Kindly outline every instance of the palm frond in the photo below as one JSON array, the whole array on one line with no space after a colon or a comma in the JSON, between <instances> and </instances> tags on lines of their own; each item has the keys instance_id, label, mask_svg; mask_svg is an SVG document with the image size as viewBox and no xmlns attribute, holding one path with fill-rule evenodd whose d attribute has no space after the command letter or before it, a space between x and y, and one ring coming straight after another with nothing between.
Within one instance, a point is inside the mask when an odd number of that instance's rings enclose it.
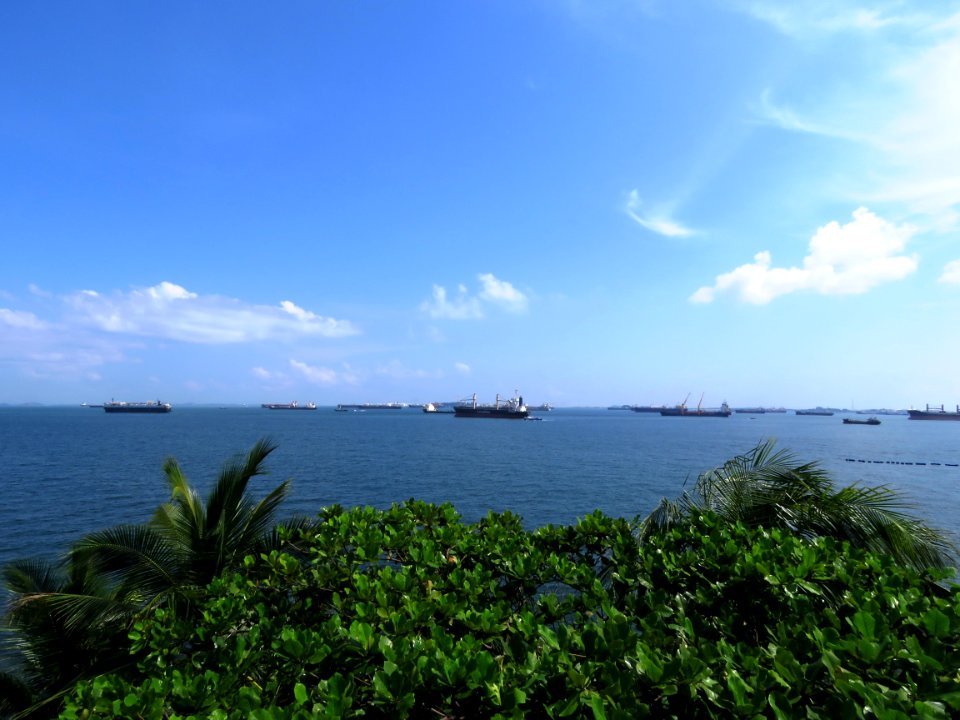
<instances>
[{"instance_id":1,"label":"palm frond","mask_svg":"<svg viewBox=\"0 0 960 720\"><path fill-rule=\"evenodd\" d=\"M20 559L9 562L3 566L2 573L3 584L9 592L16 594L23 594L35 592L52 592L60 588L63 582L63 574L62 563L54 563L41 559Z\"/></svg>"},{"instance_id":2,"label":"palm frond","mask_svg":"<svg viewBox=\"0 0 960 720\"><path fill-rule=\"evenodd\" d=\"M816 462L800 463L790 452L776 449L774 439L759 444L751 450L699 475L691 493L685 493L673 503L663 501L641 526L641 535L647 535L696 512L710 511L730 522L741 522L749 526L779 527L788 529L807 539L826 535L855 546L889 554L902 564L917 567L946 567L956 562L957 550L946 534L910 514L912 507L902 496L888 486L870 487L855 485L836 490L828 473Z\"/></svg>"},{"instance_id":3,"label":"palm frond","mask_svg":"<svg viewBox=\"0 0 960 720\"><path fill-rule=\"evenodd\" d=\"M169 502L160 507L154 517L153 522L165 529L180 542L187 542L191 538L205 535L206 511L202 499L197 491L192 487L174 458L168 458L164 463L163 470L171 490L171 498Z\"/></svg>"},{"instance_id":4,"label":"palm frond","mask_svg":"<svg viewBox=\"0 0 960 720\"><path fill-rule=\"evenodd\" d=\"M220 523L226 518L227 525L233 524L229 516L239 508L247 490L247 486L252 478L264 473L262 465L265 460L277 447L270 440L263 438L254 445L244 458L237 458L225 464L212 491L208 497L207 508L207 517L211 527Z\"/></svg>"},{"instance_id":5,"label":"palm frond","mask_svg":"<svg viewBox=\"0 0 960 720\"><path fill-rule=\"evenodd\" d=\"M120 592L132 597L149 598L171 591L181 584L185 560L178 547L170 543L168 538L156 528L148 525L122 525L89 534L74 544L70 554L77 559L91 563L95 572L112 582Z\"/></svg>"}]
</instances>

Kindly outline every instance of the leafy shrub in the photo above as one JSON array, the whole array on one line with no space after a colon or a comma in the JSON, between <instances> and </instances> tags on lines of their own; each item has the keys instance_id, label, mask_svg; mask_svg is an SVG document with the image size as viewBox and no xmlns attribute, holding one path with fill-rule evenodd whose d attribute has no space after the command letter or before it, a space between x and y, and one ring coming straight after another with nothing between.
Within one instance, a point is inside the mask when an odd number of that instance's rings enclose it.
<instances>
[{"instance_id":1,"label":"leafy shrub","mask_svg":"<svg viewBox=\"0 0 960 720\"><path fill-rule=\"evenodd\" d=\"M104 676L79 684L63 712L67 718L138 718L489 717L698 718L721 717L948 717L960 709L960 588L939 584L944 576L898 567L888 558L827 539L806 542L787 533L732 525L711 515L691 517L640 545L629 523L594 513L572 526L553 526L527 532L515 514L491 514L477 523L463 523L452 507L410 502L382 511L366 508L325 510L318 527L294 540L309 557L306 563L278 551L247 559L245 571L216 580L207 590L200 623L178 620L165 610L138 624L132 635L134 651L147 653L134 674Z\"/></svg>"}]
</instances>

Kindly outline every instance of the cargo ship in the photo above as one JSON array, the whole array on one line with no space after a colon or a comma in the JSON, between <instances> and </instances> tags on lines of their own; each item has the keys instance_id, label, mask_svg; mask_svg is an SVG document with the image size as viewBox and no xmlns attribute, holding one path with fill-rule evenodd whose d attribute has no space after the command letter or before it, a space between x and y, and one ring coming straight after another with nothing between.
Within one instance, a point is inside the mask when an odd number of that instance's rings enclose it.
<instances>
[{"instance_id":1,"label":"cargo ship","mask_svg":"<svg viewBox=\"0 0 960 720\"><path fill-rule=\"evenodd\" d=\"M845 418L842 420L843 424L851 424L874 425L878 425L882 422L877 418L871 417L865 420L849 418Z\"/></svg>"},{"instance_id":2,"label":"cargo ship","mask_svg":"<svg viewBox=\"0 0 960 720\"><path fill-rule=\"evenodd\" d=\"M348 411L381 410L397 410L407 407L406 403L387 402L389 403L374 403L352 404L338 404L334 409L341 412Z\"/></svg>"},{"instance_id":3,"label":"cargo ship","mask_svg":"<svg viewBox=\"0 0 960 720\"><path fill-rule=\"evenodd\" d=\"M470 400L461 402L454 405L454 417L475 418L508 419L526 419L529 414L528 408L524 405L522 396L515 396L509 399L502 399L498 393L494 404L478 404L475 393Z\"/></svg>"},{"instance_id":4,"label":"cargo ship","mask_svg":"<svg viewBox=\"0 0 960 720\"><path fill-rule=\"evenodd\" d=\"M960 420L960 405L957 406L956 411L946 411L943 405L938 408L931 408L928 404L925 411L915 410L908 410L909 419L922 420Z\"/></svg>"},{"instance_id":5,"label":"cargo ship","mask_svg":"<svg viewBox=\"0 0 960 720\"><path fill-rule=\"evenodd\" d=\"M703 409L702 404L703 395L701 399L696 409L689 409L686 405L686 400L673 408L665 408L660 411L661 416L702 417L728 417L733 413L725 400L719 409Z\"/></svg>"},{"instance_id":6,"label":"cargo ship","mask_svg":"<svg viewBox=\"0 0 960 720\"><path fill-rule=\"evenodd\" d=\"M835 415L833 411L816 408L818 409L795 410L795 414L799 416L830 416Z\"/></svg>"},{"instance_id":7,"label":"cargo ship","mask_svg":"<svg viewBox=\"0 0 960 720\"><path fill-rule=\"evenodd\" d=\"M301 405L296 401L288 403L264 403L260 406L265 409L278 410L316 410L316 403L311 402Z\"/></svg>"},{"instance_id":8,"label":"cargo ship","mask_svg":"<svg viewBox=\"0 0 960 720\"><path fill-rule=\"evenodd\" d=\"M159 399L155 402L151 401L143 402L129 402L112 400L103 404L104 411L110 413L124 413L149 414L168 413L172 411L172 405L168 403L162 403Z\"/></svg>"}]
</instances>

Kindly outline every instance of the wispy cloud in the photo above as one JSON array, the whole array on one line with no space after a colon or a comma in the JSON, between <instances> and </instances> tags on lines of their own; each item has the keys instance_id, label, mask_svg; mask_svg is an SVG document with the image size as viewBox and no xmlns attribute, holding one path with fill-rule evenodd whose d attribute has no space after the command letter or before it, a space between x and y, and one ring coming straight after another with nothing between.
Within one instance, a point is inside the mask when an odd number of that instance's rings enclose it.
<instances>
[{"instance_id":1,"label":"wispy cloud","mask_svg":"<svg viewBox=\"0 0 960 720\"><path fill-rule=\"evenodd\" d=\"M459 373L466 375L471 374L471 367L466 363L460 362L456 362L454 365L455 370Z\"/></svg>"},{"instance_id":2,"label":"wispy cloud","mask_svg":"<svg viewBox=\"0 0 960 720\"><path fill-rule=\"evenodd\" d=\"M811 291L821 294L860 294L884 282L899 280L914 272L917 266L917 257L901 254L914 231L910 226L896 226L862 207L853 212L853 220L844 226L834 221L818 229L809 242L809 251L801 267L773 268L771 253L764 251L756 254L753 261L717 277L713 286L701 287L689 299L696 303L711 303L719 293L735 292L742 301L753 304L765 304L779 296L798 291Z\"/></svg>"},{"instance_id":3,"label":"wispy cloud","mask_svg":"<svg viewBox=\"0 0 960 720\"><path fill-rule=\"evenodd\" d=\"M48 324L40 319L32 313L23 311L16 311L4 308L0 308L0 324L13 328L39 330L47 328Z\"/></svg>"},{"instance_id":4,"label":"wispy cloud","mask_svg":"<svg viewBox=\"0 0 960 720\"><path fill-rule=\"evenodd\" d=\"M655 233L669 237L685 237L693 234L692 230L675 221L664 210L648 211L642 211L642 203L637 190L633 190L629 193L625 209L628 215L636 222L645 228Z\"/></svg>"},{"instance_id":5,"label":"wispy cloud","mask_svg":"<svg viewBox=\"0 0 960 720\"><path fill-rule=\"evenodd\" d=\"M942 273L938 282L952 284L960 284L960 259L949 262L945 265Z\"/></svg>"},{"instance_id":6,"label":"wispy cloud","mask_svg":"<svg viewBox=\"0 0 960 720\"><path fill-rule=\"evenodd\" d=\"M469 295L466 286L459 284L456 296L449 298L445 287L435 284L432 288L432 301L424 301L420 307L432 317L458 320L467 319L478 319L483 317L483 312L479 300Z\"/></svg>"},{"instance_id":7,"label":"wispy cloud","mask_svg":"<svg viewBox=\"0 0 960 720\"><path fill-rule=\"evenodd\" d=\"M291 359L289 362L291 368L303 378L312 383L322 385L332 385L338 383L339 377L336 371L326 367L318 366L312 366L308 364L297 360Z\"/></svg>"},{"instance_id":8,"label":"wispy cloud","mask_svg":"<svg viewBox=\"0 0 960 720\"><path fill-rule=\"evenodd\" d=\"M803 85L781 87L764 95L758 105L760 118L787 131L815 134L847 141L852 148L864 150L852 168L837 164L836 174L851 178L840 191L862 203L901 203L904 211L920 216L929 227L943 231L960 225L960 177L955 170L960 164L960 94L956 90L960 66L960 15L954 2L936 6L925 4L923 13L910 11L908 2L872 9L845 2L785 4L759 1L739 3L747 12L794 38L834 43L838 57L833 78L815 93L808 93ZM857 57L870 57L869 71L865 73L863 63L842 59L847 50ZM850 160L836 153L838 164Z\"/></svg>"},{"instance_id":9,"label":"wispy cloud","mask_svg":"<svg viewBox=\"0 0 960 720\"><path fill-rule=\"evenodd\" d=\"M883 8L866 8L859 2L853 3L836 0L821 2L785 3L780 0L740 0L732 3L754 17L768 23L786 35L801 38L847 32L872 32L891 27L915 25L924 21L923 17L917 14L892 13Z\"/></svg>"},{"instance_id":10,"label":"wispy cloud","mask_svg":"<svg viewBox=\"0 0 960 720\"><path fill-rule=\"evenodd\" d=\"M269 380L274 377L274 373L262 367L259 366L252 368L251 373L256 377L261 380Z\"/></svg>"},{"instance_id":11,"label":"wispy cloud","mask_svg":"<svg viewBox=\"0 0 960 720\"><path fill-rule=\"evenodd\" d=\"M485 317L485 307L493 306L507 312L518 314L527 311L529 303L528 297L509 282L500 280L490 273L477 275L481 286L478 294L472 295L464 284L459 285L455 296L450 297L443 286L433 285L431 300L421 303L420 309L434 318L461 320L470 319L480 319Z\"/></svg>"},{"instance_id":12,"label":"wispy cloud","mask_svg":"<svg viewBox=\"0 0 960 720\"><path fill-rule=\"evenodd\" d=\"M173 283L164 282L152 287L117 293L106 296L94 291L82 291L66 298L78 321L110 333L159 338L199 344L223 344L291 339L308 336L333 338L357 334L358 330L350 322L321 316L303 309L289 301L282 301L278 307L248 304L236 299L213 295L201 296Z\"/></svg>"},{"instance_id":13,"label":"wispy cloud","mask_svg":"<svg viewBox=\"0 0 960 720\"><path fill-rule=\"evenodd\" d=\"M382 376L400 380L415 379L419 379L431 377L435 377L436 373L420 369L412 368L406 366L398 360L394 360L376 367L376 374Z\"/></svg>"}]
</instances>

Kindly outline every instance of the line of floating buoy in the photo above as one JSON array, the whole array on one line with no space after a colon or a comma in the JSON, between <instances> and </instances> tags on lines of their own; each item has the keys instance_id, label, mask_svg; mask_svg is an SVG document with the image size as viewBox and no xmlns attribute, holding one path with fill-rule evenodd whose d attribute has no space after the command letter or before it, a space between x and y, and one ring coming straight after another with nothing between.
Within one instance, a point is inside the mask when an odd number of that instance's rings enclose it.
<instances>
[{"instance_id":1,"label":"line of floating buoy","mask_svg":"<svg viewBox=\"0 0 960 720\"><path fill-rule=\"evenodd\" d=\"M956 467L960 466L960 463L936 462L904 461L880 460L876 460L849 458L844 458L848 462L855 462L871 464L903 465L912 466L935 466Z\"/></svg>"}]
</instances>

